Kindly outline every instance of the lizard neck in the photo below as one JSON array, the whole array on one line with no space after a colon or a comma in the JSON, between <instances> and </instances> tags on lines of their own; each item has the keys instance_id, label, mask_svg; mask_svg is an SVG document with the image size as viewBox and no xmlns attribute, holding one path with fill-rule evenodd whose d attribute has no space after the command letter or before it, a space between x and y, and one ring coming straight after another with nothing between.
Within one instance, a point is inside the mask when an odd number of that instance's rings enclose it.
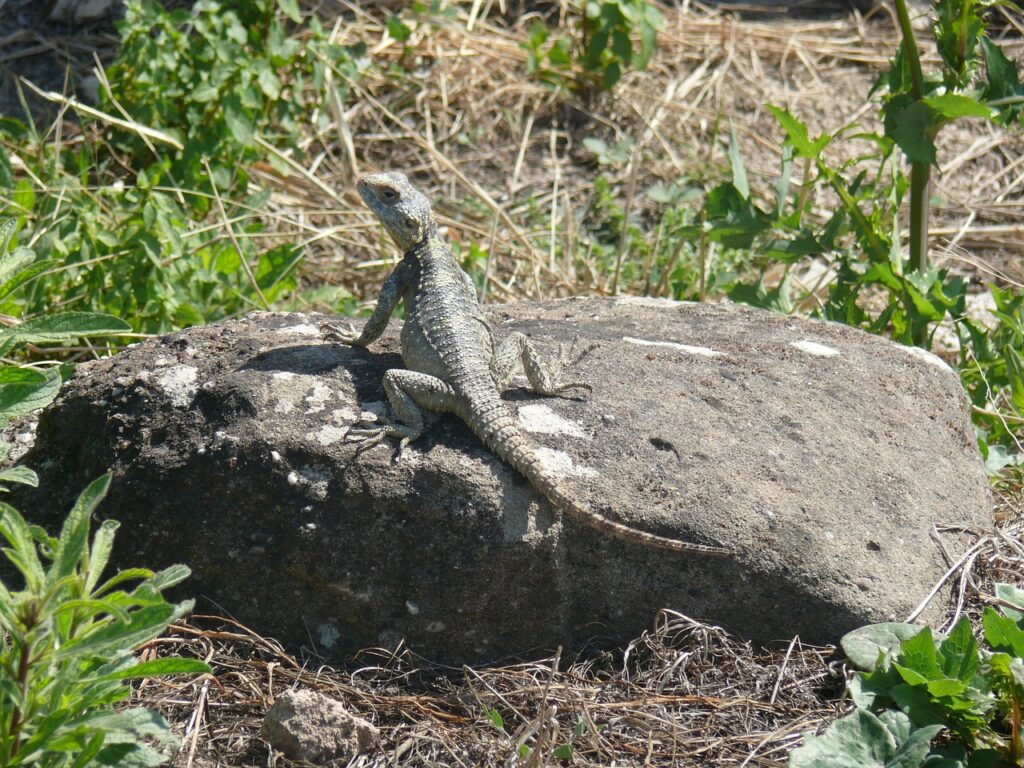
<instances>
[{"instance_id":1,"label":"lizard neck","mask_svg":"<svg viewBox=\"0 0 1024 768\"><path fill-rule=\"evenodd\" d=\"M405 250L403 258L412 260L419 259L433 249L432 246L440 245L445 248L447 246L439 235L438 226L435 220L431 219L422 237Z\"/></svg>"}]
</instances>

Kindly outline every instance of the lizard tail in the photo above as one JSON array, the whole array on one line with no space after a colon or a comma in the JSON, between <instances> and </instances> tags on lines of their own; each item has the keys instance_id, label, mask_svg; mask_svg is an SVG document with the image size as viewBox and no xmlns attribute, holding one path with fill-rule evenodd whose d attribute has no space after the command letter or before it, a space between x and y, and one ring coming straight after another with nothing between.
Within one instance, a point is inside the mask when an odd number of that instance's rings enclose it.
<instances>
[{"instance_id":1,"label":"lizard tail","mask_svg":"<svg viewBox=\"0 0 1024 768\"><path fill-rule=\"evenodd\" d=\"M732 554L727 548L681 541L646 532L612 520L572 498L562 489L555 476L542 462L536 445L523 434L511 410L506 403L496 396L493 402L475 405L471 418L466 420L484 444L499 457L518 471L558 509L583 524L619 539L650 547L681 552L692 552L719 556Z\"/></svg>"}]
</instances>

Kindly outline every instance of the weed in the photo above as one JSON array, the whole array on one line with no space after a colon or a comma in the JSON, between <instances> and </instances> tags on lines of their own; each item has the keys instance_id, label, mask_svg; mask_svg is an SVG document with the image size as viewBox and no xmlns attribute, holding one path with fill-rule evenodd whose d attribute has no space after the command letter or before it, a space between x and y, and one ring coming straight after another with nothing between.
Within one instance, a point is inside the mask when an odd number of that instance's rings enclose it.
<instances>
[{"instance_id":1,"label":"weed","mask_svg":"<svg viewBox=\"0 0 1024 768\"><path fill-rule=\"evenodd\" d=\"M539 21L530 26L528 38L523 47L528 53L528 69L531 75L544 82L557 87L568 87L586 94L595 90L611 90L627 68L644 69L656 49L657 34L664 20L655 6L646 0L578 0L570 4L575 16L573 37L552 37L550 29Z\"/></svg>"},{"instance_id":2,"label":"weed","mask_svg":"<svg viewBox=\"0 0 1024 768\"><path fill-rule=\"evenodd\" d=\"M138 662L131 651L158 636L169 624L192 610L192 601L168 605L160 593L189 576L188 568L178 565L157 573L138 568L121 571L105 581L100 580L110 555L117 523L105 520L89 541L90 516L108 491L110 475L97 479L80 495L63 526L60 538L50 538L40 527L28 524L14 508L0 503L0 533L11 545L3 551L25 583L19 592L0 582L0 764L11 767L154 766L166 761L162 750L177 743L161 715L142 708L110 709L131 693L124 681L155 676L210 672L206 664L191 659L164 658Z\"/></svg>"},{"instance_id":3,"label":"weed","mask_svg":"<svg viewBox=\"0 0 1024 768\"><path fill-rule=\"evenodd\" d=\"M969 619L963 616L946 636L934 636L929 628L917 625L892 623L865 626L843 637L842 646L853 665L861 669L848 685L856 710L830 726L820 737L807 737L804 745L790 753L790 768L822 768L845 765L911 768L930 766L945 768L975 768L1019 765L1024 753L1021 706L1024 701L1024 592L1010 585L1002 584L995 586L1001 609L986 607L982 621L984 648L974 638ZM932 747L932 740L943 731L948 738Z\"/></svg>"}]
</instances>

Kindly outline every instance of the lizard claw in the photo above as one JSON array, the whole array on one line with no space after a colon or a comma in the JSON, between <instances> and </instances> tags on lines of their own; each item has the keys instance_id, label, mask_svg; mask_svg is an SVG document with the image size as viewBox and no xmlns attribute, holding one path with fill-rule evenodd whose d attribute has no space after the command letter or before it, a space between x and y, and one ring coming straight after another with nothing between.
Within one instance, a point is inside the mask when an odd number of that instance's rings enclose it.
<instances>
[{"instance_id":1,"label":"lizard claw","mask_svg":"<svg viewBox=\"0 0 1024 768\"><path fill-rule=\"evenodd\" d=\"M576 352L580 339L579 335L576 335L566 353L564 346L560 346L559 355L559 363L563 369L571 368L577 366L585 357L598 348L599 344L595 342L587 345L582 351Z\"/></svg>"},{"instance_id":2,"label":"lizard claw","mask_svg":"<svg viewBox=\"0 0 1024 768\"><path fill-rule=\"evenodd\" d=\"M589 354L599 346L595 343L589 344L581 351L577 352L580 336L576 335L567 351L564 345L560 345L554 368L556 381L560 377L563 371L575 367ZM567 393L576 390L582 391L583 396L576 395L576 399L589 399L593 391L592 385L582 382L559 383L554 388L552 394L561 397L573 397Z\"/></svg>"},{"instance_id":3,"label":"lizard claw","mask_svg":"<svg viewBox=\"0 0 1024 768\"><path fill-rule=\"evenodd\" d=\"M353 345L360 335L350 323L347 328L330 323L322 323L319 329L324 341L335 341L347 345Z\"/></svg>"}]
</instances>

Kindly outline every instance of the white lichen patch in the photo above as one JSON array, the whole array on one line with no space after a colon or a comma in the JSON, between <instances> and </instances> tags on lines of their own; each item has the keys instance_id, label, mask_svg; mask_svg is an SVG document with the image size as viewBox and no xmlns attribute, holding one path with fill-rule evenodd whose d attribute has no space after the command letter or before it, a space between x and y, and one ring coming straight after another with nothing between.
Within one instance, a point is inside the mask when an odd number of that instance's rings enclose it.
<instances>
[{"instance_id":1,"label":"white lichen patch","mask_svg":"<svg viewBox=\"0 0 1024 768\"><path fill-rule=\"evenodd\" d=\"M327 473L318 470L310 466L304 466L289 472L286 479L289 484L295 487L304 489L307 495L317 500L322 501L327 497L330 478Z\"/></svg>"},{"instance_id":2,"label":"white lichen patch","mask_svg":"<svg viewBox=\"0 0 1024 768\"><path fill-rule=\"evenodd\" d=\"M836 356L840 354L839 350L810 340L799 340L790 342L790 346L812 355L826 357Z\"/></svg>"},{"instance_id":3,"label":"white lichen patch","mask_svg":"<svg viewBox=\"0 0 1024 768\"><path fill-rule=\"evenodd\" d=\"M329 623L321 623L317 628L318 639L320 643L324 648L329 649L333 647L341 636L340 632L336 625Z\"/></svg>"},{"instance_id":4,"label":"white lichen patch","mask_svg":"<svg viewBox=\"0 0 1024 768\"><path fill-rule=\"evenodd\" d=\"M271 374L269 387L273 402L273 409L276 414L287 415L293 413L301 404L302 399L310 385L309 381L312 377L304 376L288 371L278 371Z\"/></svg>"},{"instance_id":5,"label":"white lichen patch","mask_svg":"<svg viewBox=\"0 0 1024 768\"><path fill-rule=\"evenodd\" d=\"M936 355L929 351L919 347L913 346L901 346L908 354L936 367L944 369L948 371L952 370L946 362Z\"/></svg>"},{"instance_id":6,"label":"white lichen patch","mask_svg":"<svg viewBox=\"0 0 1024 768\"><path fill-rule=\"evenodd\" d=\"M616 302L620 304L661 308L670 308L679 306L682 302L678 302L672 299L640 296L621 296L616 298Z\"/></svg>"},{"instance_id":7,"label":"white lichen patch","mask_svg":"<svg viewBox=\"0 0 1024 768\"><path fill-rule=\"evenodd\" d=\"M520 424L525 431L534 433L567 435L573 437L589 437L580 424L566 419L556 413L548 406L542 403L533 403L518 407L518 412Z\"/></svg>"},{"instance_id":8,"label":"white lichen patch","mask_svg":"<svg viewBox=\"0 0 1024 768\"><path fill-rule=\"evenodd\" d=\"M156 383L166 394L172 405L179 407L188 407L198 391L197 381L198 369L192 366L177 365L167 369L156 376Z\"/></svg>"},{"instance_id":9,"label":"white lichen patch","mask_svg":"<svg viewBox=\"0 0 1024 768\"><path fill-rule=\"evenodd\" d=\"M327 386L318 382L313 384L312 390L304 399L308 407L305 412L308 415L318 413L324 409L326 404L332 395L332 390Z\"/></svg>"},{"instance_id":10,"label":"white lichen patch","mask_svg":"<svg viewBox=\"0 0 1024 768\"><path fill-rule=\"evenodd\" d=\"M277 334L290 334L319 337L320 333L319 328L309 323L301 323L296 325L288 326L276 329L273 332Z\"/></svg>"},{"instance_id":11,"label":"white lichen patch","mask_svg":"<svg viewBox=\"0 0 1024 768\"><path fill-rule=\"evenodd\" d=\"M362 411L360 415L360 420L367 420L371 421L387 417L387 404L381 401L370 401L360 404Z\"/></svg>"},{"instance_id":12,"label":"white lichen patch","mask_svg":"<svg viewBox=\"0 0 1024 768\"><path fill-rule=\"evenodd\" d=\"M337 442L344 440L347 429L331 425L322 425L315 435L316 440L323 446L328 446Z\"/></svg>"},{"instance_id":13,"label":"white lichen patch","mask_svg":"<svg viewBox=\"0 0 1024 768\"><path fill-rule=\"evenodd\" d=\"M238 438L229 434L222 430L216 430L213 438L210 443L210 448L215 450L232 444L236 442Z\"/></svg>"},{"instance_id":14,"label":"white lichen patch","mask_svg":"<svg viewBox=\"0 0 1024 768\"><path fill-rule=\"evenodd\" d=\"M564 452L540 446L537 450L537 454L544 466L552 472L558 475L591 478L596 477L600 474L594 468L574 463L571 456Z\"/></svg>"},{"instance_id":15,"label":"white lichen patch","mask_svg":"<svg viewBox=\"0 0 1024 768\"><path fill-rule=\"evenodd\" d=\"M352 408L339 408L331 411L327 418L335 425L348 425L354 423L358 417L357 413Z\"/></svg>"},{"instance_id":16,"label":"white lichen patch","mask_svg":"<svg viewBox=\"0 0 1024 768\"><path fill-rule=\"evenodd\" d=\"M676 350L686 354L707 357L713 357L720 356L722 353L706 347L686 345L681 343L643 339L627 336L622 338L623 342L646 346L662 347Z\"/></svg>"}]
</instances>

